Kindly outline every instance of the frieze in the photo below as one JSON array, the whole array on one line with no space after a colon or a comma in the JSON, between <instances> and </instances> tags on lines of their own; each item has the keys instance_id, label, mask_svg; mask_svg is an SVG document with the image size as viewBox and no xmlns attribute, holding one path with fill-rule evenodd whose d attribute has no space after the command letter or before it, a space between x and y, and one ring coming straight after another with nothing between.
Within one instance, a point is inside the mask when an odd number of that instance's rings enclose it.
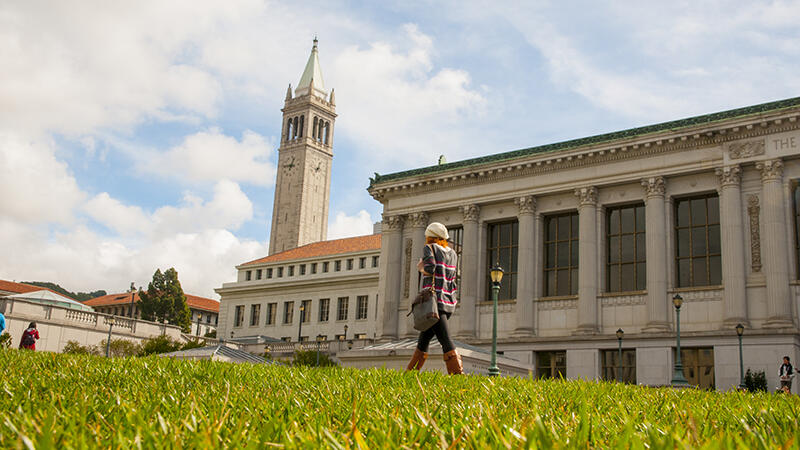
<instances>
[{"instance_id":1,"label":"frieze","mask_svg":"<svg viewBox=\"0 0 800 450\"><path fill-rule=\"evenodd\" d=\"M741 168L737 165L721 168L716 168L714 173L718 176L721 187L732 186L739 186L741 179Z\"/></svg>"},{"instance_id":2,"label":"frieze","mask_svg":"<svg viewBox=\"0 0 800 450\"><path fill-rule=\"evenodd\" d=\"M578 299L568 299L546 300L541 299L537 301L537 308L539 311L548 310L562 310L577 309Z\"/></svg>"},{"instance_id":3,"label":"frieze","mask_svg":"<svg viewBox=\"0 0 800 450\"><path fill-rule=\"evenodd\" d=\"M774 159L776 160L771 160L759 162L756 165L756 169L760 171L761 173L762 182L769 181L781 181L783 174L783 162L779 159Z\"/></svg>"},{"instance_id":4,"label":"frieze","mask_svg":"<svg viewBox=\"0 0 800 450\"><path fill-rule=\"evenodd\" d=\"M684 302L693 302L716 301L722 301L723 297L723 289L699 289L701 290L683 291L679 292Z\"/></svg>"},{"instance_id":5,"label":"frieze","mask_svg":"<svg viewBox=\"0 0 800 450\"><path fill-rule=\"evenodd\" d=\"M616 306L639 305L646 305L646 294L638 294L636 295L629 295L611 296L603 297L601 300L601 306Z\"/></svg>"},{"instance_id":6,"label":"frieze","mask_svg":"<svg viewBox=\"0 0 800 450\"><path fill-rule=\"evenodd\" d=\"M759 200L758 196L753 194L748 196L748 212L750 223L751 264L751 268L753 272L760 272L762 268L760 240L760 220L759 216L760 210Z\"/></svg>"},{"instance_id":7,"label":"frieze","mask_svg":"<svg viewBox=\"0 0 800 450\"><path fill-rule=\"evenodd\" d=\"M498 313L507 313L515 311L515 302L498 302ZM493 314L493 302L482 302L479 306L479 314Z\"/></svg>"},{"instance_id":8,"label":"frieze","mask_svg":"<svg viewBox=\"0 0 800 450\"><path fill-rule=\"evenodd\" d=\"M739 159L762 155L765 153L765 140L761 140L742 142L736 142L729 144L728 148L729 158L732 159Z\"/></svg>"},{"instance_id":9,"label":"frieze","mask_svg":"<svg viewBox=\"0 0 800 450\"><path fill-rule=\"evenodd\" d=\"M469 204L471 205L466 205L461 207L460 209L463 215L463 222L477 222L480 215L480 206L473 204Z\"/></svg>"},{"instance_id":10,"label":"frieze","mask_svg":"<svg viewBox=\"0 0 800 450\"><path fill-rule=\"evenodd\" d=\"M519 215L531 215L535 213L536 207L536 199L532 196L524 196L515 199L515 203L519 209Z\"/></svg>"},{"instance_id":11,"label":"frieze","mask_svg":"<svg viewBox=\"0 0 800 450\"><path fill-rule=\"evenodd\" d=\"M663 197L665 195L666 183L664 177L659 176L657 177L653 177L641 180L641 185L644 187L646 196L649 197L655 196L659 196Z\"/></svg>"}]
</instances>

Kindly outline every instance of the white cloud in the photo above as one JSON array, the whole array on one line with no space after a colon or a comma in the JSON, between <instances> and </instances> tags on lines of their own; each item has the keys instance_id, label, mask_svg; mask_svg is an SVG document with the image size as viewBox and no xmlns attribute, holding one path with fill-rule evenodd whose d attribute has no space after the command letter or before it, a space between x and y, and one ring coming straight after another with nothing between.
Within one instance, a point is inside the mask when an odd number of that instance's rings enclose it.
<instances>
[{"instance_id":1,"label":"white cloud","mask_svg":"<svg viewBox=\"0 0 800 450\"><path fill-rule=\"evenodd\" d=\"M372 234L373 230L373 222L368 212L364 210L360 210L355 216L348 216L345 212L339 211L336 215L334 221L328 225L328 240L335 239Z\"/></svg>"},{"instance_id":2,"label":"white cloud","mask_svg":"<svg viewBox=\"0 0 800 450\"><path fill-rule=\"evenodd\" d=\"M169 178L178 177L195 182L212 182L222 178L262 186L273 186L275 179L275 165L272 160L272 156L275 151L275 144L267 141L259 134L249 131L244 132L240 141L224 134L217 127L206 131L202 131L186 137L182 143L163 153L149 152L139 153L139 164L142 169Z\"/></svg>"},{"instance_id":3,"label":"white cloud","mask_svg":"<svg viewBox=\"0 0 800 450\"><path fill-rule=\"evenodd\" d=\"M96 221L110 228L123 235L129 235L149 232L151 228L150 219L139 206L127 206L123 204L118 200L113 198L107 193L102 192L91 199L83 206L87 213Z\"/></svg>"}]
</instances>

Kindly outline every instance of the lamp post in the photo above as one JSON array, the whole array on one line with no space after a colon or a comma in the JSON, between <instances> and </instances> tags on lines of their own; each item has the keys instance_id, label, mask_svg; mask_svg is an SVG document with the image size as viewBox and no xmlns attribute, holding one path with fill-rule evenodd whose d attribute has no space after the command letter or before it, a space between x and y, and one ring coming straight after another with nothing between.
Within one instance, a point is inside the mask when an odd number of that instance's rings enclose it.
<instances>
[{"instance_id":1,"label":"lamp post","mask_svg":"<svg viewBox=\"0 0 800 450\"><path fill-rule=\"evenodd\" d=\"M301 341L302 328L302 324L304 320L304 312L305 308L303 304L301 303L299 310L300 310L300 317L298 331L298 343L302 342Z\"/></svg>"},{"instance_id":2,"label":"lamp post","mask_svg":"<svg viewBox=\"0 0 800 450\"><path fill-rule=\"evenodd\" d=\"M684 375L681 359L680 334L680 310L683 300L679 294L675 294L672 301L676 311L676 342L677 346L676 357L676 361L674 365L674 370L671 385L673 386L684 387L689 385Z\"/></svg>"},{"instance_id":3,"label":"lamp post","mask_svg":"<svg viewBox=\"0 0 800 450\"><path fill-rule=\"evenodd\" d=\"M740 323L735 327L738 338L739 348L740 375L740 379L739 388L741 390L745 390L744 379L743 363L742 344L742 338L744 331L744 326Z\"/></svg>"},{"instance_id":4,"label":"lamp post","mask_svg":"<svg viewBox=\"0 0 800 450\"><path fill-rule=\"evenodd\" d=\"M346 323L344 326L344 336L343 340L346 340L347 338L348 325Z\"/></svg>"},{"instance_id":5,"label":"lamp post","mask_svg":"<svg viewBox=\"0 0 800 450\"><path fill-rule=\"evenodd\" d=\"M616 335L618 340L618 360L617 381L622 383L622 340L624 335L624 331L620 328L616 331Z\"/></svg>"},{"instance_id":6,"label":"lamp post","mask_svg":"<svg viewBox=\"0 0 800 450\"><path fill-rule=\"evenodd\" d=\"M107 323L109 324L109 329L107 341L106 352L107 359L110 355L110 342L112 335L112 330L113 326L115 323L115 318L116 317L112 316L107 319Z\"/></svg>"},{"instance_id":7,"label":"lamp post","mask_svg":"<svg viewBox=\"0 0 800 450\"><path fill-rule=\"evenodd\" d=\"M131 282L131 287L130 285L131 293L131 299L130 318L134 319L135 315L135 296L136 290L134 284L134 282Z\"/></svg>"},{"instance_id":8,"label":"lamp post","mask_svg":"<svg viewBox=\"0 0 800 450\"><path fill-rule=\"evenodd\" d=\"M199 338L200 334L200 330L202 314L199 314L197 321L197 327L196 334Z\"/></svg>"},{"instance_id":9,"label":"lamp post","mask_svg":"<svg viewBox=\"0 0 800 450\"><path fill-rule=\"evenodd\" d=\"M504 273L503 269L497 263L490 271L490 276L492 283L493 313L492 347L491 362L488 372L488 376L498 376L500 373L496 360L497 356L497 313L498 297L501 283Z\"/></svg>"}]
</instances>

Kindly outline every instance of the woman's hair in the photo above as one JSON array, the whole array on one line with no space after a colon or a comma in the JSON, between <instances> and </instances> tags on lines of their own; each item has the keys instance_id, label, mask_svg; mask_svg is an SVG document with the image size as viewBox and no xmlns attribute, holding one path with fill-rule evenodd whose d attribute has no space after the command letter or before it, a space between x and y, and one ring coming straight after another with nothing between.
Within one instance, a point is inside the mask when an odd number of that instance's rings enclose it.
<instances>
[{"instance_id":1,"label":"woman's hair","mask_svg":"<svg viewBox=\"0 0 800 450\"><path fill-rule=\"evenodd\" d=\"M28 329L29 328L34 328L34 330L37 326L35 320L34 322L30 322Z\"/></svg>"},{"instance_id":2,"label":"woman's hair","mask_svg":"<svg viewBox=\"0 0 800 450\"><path fill-rule=\"evenodd\" d=\"M437 237L426 237L426 245L429 244L435 243L443 247L448 247L448 243L446 239L444 239Z\"/></svg>"}]
</instances>

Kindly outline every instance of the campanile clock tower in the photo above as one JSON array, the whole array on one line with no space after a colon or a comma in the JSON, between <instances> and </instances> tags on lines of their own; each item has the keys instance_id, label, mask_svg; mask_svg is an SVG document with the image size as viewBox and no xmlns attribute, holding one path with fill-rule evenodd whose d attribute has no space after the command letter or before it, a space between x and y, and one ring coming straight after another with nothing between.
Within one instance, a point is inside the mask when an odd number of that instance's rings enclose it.
<instances>
[{"instance_id":1,"label":"campanile clock tower","mask_svg":"<svg viewBox=\"0 0 800 450\"><path fill-rule=\"evenodd\" d=\"M273 254L310 243L326 240L328 220L334 123L336 118L334 90L326 91L319 63L317 41L315 37L311 53L294 95L290 84L287 91L283 111L283 122L278 161L270 240L269 253Z\"/></svg>"}]
</instances>

